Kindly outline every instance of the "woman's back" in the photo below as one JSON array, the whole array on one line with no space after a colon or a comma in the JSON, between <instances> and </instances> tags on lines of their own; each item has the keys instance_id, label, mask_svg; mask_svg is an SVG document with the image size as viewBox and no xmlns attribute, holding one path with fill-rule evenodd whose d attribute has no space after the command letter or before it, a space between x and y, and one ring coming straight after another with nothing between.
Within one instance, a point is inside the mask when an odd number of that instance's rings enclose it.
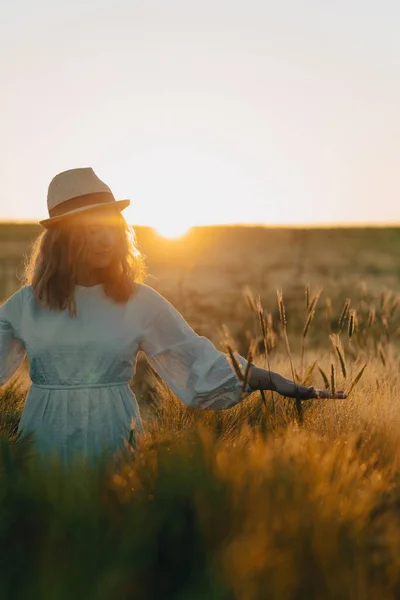
<instances>
[{"instance_id":1,"label":"woman's back","mask_svg":"<svg viewBox=\"0 0 400 600\"><path fill-rule=\"evenodd\" d=\"M77 314L72 318L67 309L56 310L41 306L36 299L32 286L25 286L8 299L0 309L0 320L3 336L0 342L0 364L3 368L1 382L5 383L21 363L26 352L30 366L30 375L32 382L18 430L34 431L37 449L47 455L55 448L65 463L77 452L81 452L91 460L102 451L105 443L113 450L124 447L123 438L128 439L132 427L138 434L144 430L137 401L129 385L135 371L137 352L143 350L154 369L165 379L172 389L187 405L202 408L222 408L234 405L242 399L240 382L236 378L225 354L217 350L207 338L197 335L180 314L165 298L146 284L136 282L134 294L128 301L118 303L107 296L101 284L90 287L76 285L75 292ZM247 361L237 355L244 368Z\"/></svg>"}]
</instances>

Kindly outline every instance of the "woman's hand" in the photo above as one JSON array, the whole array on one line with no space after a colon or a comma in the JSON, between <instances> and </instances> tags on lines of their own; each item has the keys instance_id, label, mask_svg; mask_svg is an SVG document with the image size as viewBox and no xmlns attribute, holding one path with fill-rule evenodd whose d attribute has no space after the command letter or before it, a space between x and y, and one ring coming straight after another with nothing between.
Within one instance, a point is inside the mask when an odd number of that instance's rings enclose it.
<instances>
[{"instance_id":1,"label":"woman's hand","mask_svg":"<svg viewBox=\"0 0 400 600\"><path fill-rule=\"evenodd\" d=\"M330 390L324 389L319 389L313 388L312 390L312 394L309 398L316 398L320 399L333 398L332 392ZM335 393L335 399L343 399L347 398L347 394L345 394L343 390L337 390Z\"/></svg>"},{"instance_id":2,"label":"woman's hand","mask_svg":"<svg viewBox=\"0 0 400 600\"><path fill-rule=\"evenodd\" d=\"M260 368L253 365L250 371L250 377L248 381L248 385L251 390L271 390L276 392L283 396L291 398L298 398L301 400L306 400L314 398L322 399L333 398L331 391L324 389L317 389L312 386L299 385L277 373ZM335 398L340 399L348 398L341 389L335 392Z\"/></svg>"}]
</instances>

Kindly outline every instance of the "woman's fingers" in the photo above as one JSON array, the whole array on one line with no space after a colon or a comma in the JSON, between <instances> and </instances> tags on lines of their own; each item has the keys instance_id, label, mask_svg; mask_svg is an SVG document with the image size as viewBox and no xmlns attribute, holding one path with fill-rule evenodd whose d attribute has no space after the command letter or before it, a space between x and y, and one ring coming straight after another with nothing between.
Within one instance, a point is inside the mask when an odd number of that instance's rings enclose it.
<instances>
[{"instance_id":1,"label":"woman's fingers","mask_svg":"<svg viewBox=\"0 0 400 600\"><path fill-rule=\"evenodd\" d=\"M316 392L317 395L314 397L321 398L333 398L332 392L329 390L323 389L325 390L317 389ZM343 399L347 398L347 394L345 394L343 390L339 390L335 392L335 399Z\"/></svg>"}]
</instances>

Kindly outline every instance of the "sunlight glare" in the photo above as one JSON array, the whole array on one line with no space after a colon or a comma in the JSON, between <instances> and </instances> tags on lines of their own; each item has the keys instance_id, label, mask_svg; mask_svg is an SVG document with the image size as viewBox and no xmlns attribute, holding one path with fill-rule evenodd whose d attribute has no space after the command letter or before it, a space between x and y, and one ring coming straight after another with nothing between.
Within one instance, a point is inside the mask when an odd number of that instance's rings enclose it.
<instances>
[{"instance_id":1,"label":"sunlight glare","mask_svg":"<svg viewBox=\"0 0 400 600\"><path fill-rule=\"evenodd\" d=\"M172 239L179 238L183 236L190 230L191 226L186 224L173 222L171 223L166 223L159 226L155 227L156 233L160 236L165 238Z\"/></svg>"}]
</instances>

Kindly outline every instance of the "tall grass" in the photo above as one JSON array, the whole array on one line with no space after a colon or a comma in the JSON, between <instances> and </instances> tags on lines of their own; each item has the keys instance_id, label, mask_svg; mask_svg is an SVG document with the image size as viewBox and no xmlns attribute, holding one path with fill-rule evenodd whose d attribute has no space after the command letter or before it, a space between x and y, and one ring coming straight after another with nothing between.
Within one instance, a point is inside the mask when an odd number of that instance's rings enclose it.
<instances>
[{"instance_id":1,"label":"tall grass","mask_svg":"<svg viewBox=\"0 0 400 600\"><path fill-rule=\"evenodd\" d=\"M289 342L291 319L280 290L277 295L277 312L267 309L260 294L247 303L254 329L248 337L247 359L301 383L348 392L345 400L312 400L286 399L271 392L254 392L247 400L226 411L203 411L187 408L149 368L146 375L152 401L146 408L145 433L138 436L136 450L128 444L116 466L114 460L104 460L91 468L82 458L64 471L55 459L43 463L35 453L33 440L15 435L25 396L15 380L0 392L0 598L21 598L46 600L78 598L96 600L121 599L185 599L245 600L394 599L400 596L400 454L399 450L400 410L398 387L398 347L394 321L396 297L387 294L372 305L365 298L342 309L332 300L328 312L316 304L323 290L314 295L306 288L306 308L298 352L292 352ZM318 318L326 319L327 350L305 345ZM243 372L235 359L234 339L226 326L227 351L238 379L245 385L249 372Z\"/></svg>"}]
</instances>

